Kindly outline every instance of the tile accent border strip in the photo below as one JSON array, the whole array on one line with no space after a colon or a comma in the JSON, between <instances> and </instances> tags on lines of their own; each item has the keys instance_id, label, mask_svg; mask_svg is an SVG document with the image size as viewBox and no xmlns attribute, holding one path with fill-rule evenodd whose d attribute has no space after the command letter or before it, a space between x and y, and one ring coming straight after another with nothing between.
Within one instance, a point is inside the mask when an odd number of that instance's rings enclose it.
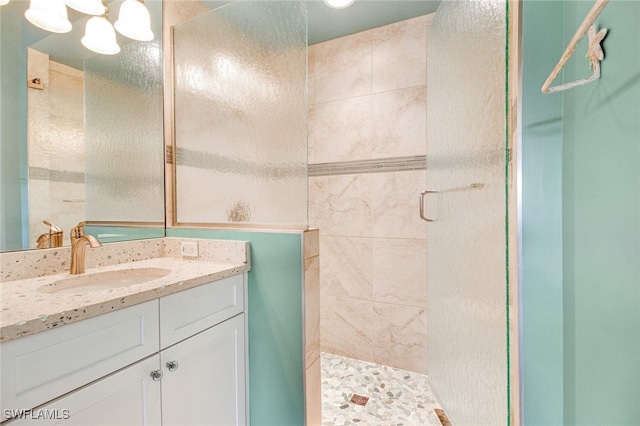
<instances>
[{"instance_id":1,"label":"tile accent border strip","mask_svg":"<svg viewBox=\"0 0 640 426\"><path fill-rule=\"evenodd\" d=\"M63 171L40 167L29 167L29 178L32 179L53 181L58 182L81 183L85 183L85 173L81 172Z\"/></svg>"},{"instance_id":2,"label":"tile accent border strip","mask_svg":"<svg viewBox=\"0 0 640 426\"><path fill-rule=\"evenodd\" d=\"M192 150L184 148L177 148L169 151L165 150L165 160L169 159L174 160L177 166L186 166L203 169L215 170L221 173L231 173L257 176L262 178L279 179L305 178L306 166L304 163L296 164L285 163L277 164L269 164L256 162L240 158L233 158L218 154Z\"/></svg>"},{"instance_id":3,"label":"tile accent border strip","mask_svg":"<svg viewBox=\"0 0 640 426\"><path fill-rule=\"evenodd\" d=\"M406 171L425 170L426 166L426 155L413 156L378 159L355 161L326 163L309 164L308 169L308 173L310 177L321 176L355 174L376 173Z\"/></svg>"}]
</instances>

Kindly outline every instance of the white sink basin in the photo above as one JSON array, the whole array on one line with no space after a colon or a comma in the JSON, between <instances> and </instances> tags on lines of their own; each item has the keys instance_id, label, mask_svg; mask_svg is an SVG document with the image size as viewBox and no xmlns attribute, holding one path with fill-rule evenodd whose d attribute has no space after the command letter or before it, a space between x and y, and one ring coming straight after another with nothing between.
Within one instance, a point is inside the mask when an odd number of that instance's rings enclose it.
<instances>
[{"instance_id":1,"label":"white sink basin","mask_svg":"<svg viewBox=\"0 0 640 426\"><path fill-rule=\"evenodd\" d=\"M139 268L117 271L110 271L98 273L87 273L56 281L38 288L38 292L53 294L70 294L91 292L118 288L148 282L168 275L171 271L167 269L155 268Z\"/></svg>"}]
</instances>

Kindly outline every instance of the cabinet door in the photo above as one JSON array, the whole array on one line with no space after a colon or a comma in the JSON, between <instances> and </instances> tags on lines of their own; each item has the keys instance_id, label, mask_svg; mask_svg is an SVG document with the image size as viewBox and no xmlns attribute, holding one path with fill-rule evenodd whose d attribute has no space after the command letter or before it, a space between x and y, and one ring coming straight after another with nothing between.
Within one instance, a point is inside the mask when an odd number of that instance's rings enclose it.
<instances>
[{"instance_id":1,"label":"cabinet door","mask_svg":"<svg viewBox=\"0 0 640 426\"><path fill-rule=\"evenodd\" d=\"M159 366L159 355L155 355L65 396L43 407L26 412L13 425L30 425L47 426L51 425L78 426L129 426L157 426L161 424L160 389L160 382L153 381L150 374L153 370L157 370Z\"/></svg>"},{"instance_id":2,"label":"cabinet door","mask_svg":"<svg viewBox=\"0 0 640 426\"><path fill-rule=\"evenodd\" d=\"M162 413L164 426L175 425L183 426L198 425L221 426L244 425L246 421L245 404L245 357L244 314L240 314L216 326L210 328L176 345L161 351L161 361L164 374L162 381ZM175 363L174 368L168 369L170 363Z\"/></svg>"}]
</instances>

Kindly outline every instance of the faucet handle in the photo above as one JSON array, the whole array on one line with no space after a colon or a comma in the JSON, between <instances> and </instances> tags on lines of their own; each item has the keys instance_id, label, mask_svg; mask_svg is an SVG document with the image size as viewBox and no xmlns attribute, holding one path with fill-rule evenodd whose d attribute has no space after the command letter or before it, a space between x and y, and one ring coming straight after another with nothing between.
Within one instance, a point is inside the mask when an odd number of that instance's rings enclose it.
<instances>
[{"instance_id":1,"label":"faucet handle","mask_svg":"<svg viewBox=\"0 0 640 426\"><path fill-rule=\"evenodd\" d=\"M64 232L63 231L60 227L59 227L55 225L50 221L45 219L43 222L46 225L50 227L50 233Z\"/></svg>"},{"instance_id":2,"label":"faucet handle","mask_svg":"<svg viewBox=\"0 0 640 426\"><path fill-rule=\"evenodd\" d=\"M84 235L84 228L86 224L86 221L80 221L76 226L71 229L71 233L76 236L79 237Z\"/></svg>"},{"instance_id":3,"label":"faucet handle","mask_svg":"<svg viewBox=\"0 0 640 426\"><path fill-rule=\"evenodd\" d=\"M73 247L73 245L77 239L83 236L85 236L85 232L84 228L86 224L86 221L81 221L83 222L79 222L76 226L71 229L70 234L70 238L71 244Z\"/></svg>"},{"instance_id":4,"label":"faucet handle","mask_svg":"<svg viewBox=\"0 0 640 426\"><path fill-rule=\"evenodd\" d=\"M61 247L63 244L63 230L59 227L55 225L50 221L45 219L43 222L45 225L49 226L49 248Z\"/></svg>"}]
</instances>

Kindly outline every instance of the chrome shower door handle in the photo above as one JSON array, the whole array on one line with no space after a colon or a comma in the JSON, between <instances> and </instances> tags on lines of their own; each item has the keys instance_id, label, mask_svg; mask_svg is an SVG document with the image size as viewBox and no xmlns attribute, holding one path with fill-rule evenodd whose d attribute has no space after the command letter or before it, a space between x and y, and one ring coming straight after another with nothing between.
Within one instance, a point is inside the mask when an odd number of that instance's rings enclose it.
<instances>
[{"instance_id":1,"label":"chrome shower door handle","mask_svg":"<svg viewBox=\"0 0 640 426\"><path fill-rule=\"evenodd\" d=\"M439 191L435 190L426 190L420 193L420 207L419 211L420 215L420 218L428 222L434 222L434 219L430 219L425 216L424 207L424 199L426 194L439 193Z\"/></svg>"}]
</instances>

